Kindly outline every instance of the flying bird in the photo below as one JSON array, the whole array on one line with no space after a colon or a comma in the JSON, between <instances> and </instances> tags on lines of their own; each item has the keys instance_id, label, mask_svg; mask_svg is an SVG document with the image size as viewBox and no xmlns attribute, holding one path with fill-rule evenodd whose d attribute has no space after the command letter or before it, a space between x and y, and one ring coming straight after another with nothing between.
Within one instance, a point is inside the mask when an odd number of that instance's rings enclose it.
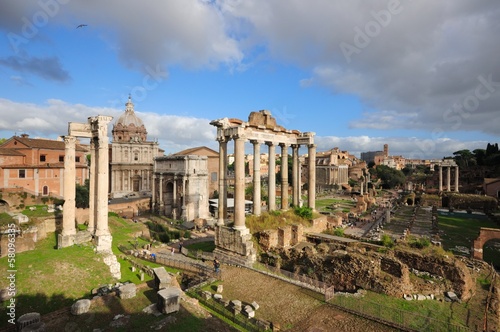
<instances>
[{"instance_id":1,"label":"flying bird","mask_svg":"<svg viewBox=\"0 0 500 332\"><path fill-rule=\"evenodd\" d=\"M79 28L85 27L88 25L86 24L81 24L77 26L77 30Z\"/></svg>"}]
</instances>

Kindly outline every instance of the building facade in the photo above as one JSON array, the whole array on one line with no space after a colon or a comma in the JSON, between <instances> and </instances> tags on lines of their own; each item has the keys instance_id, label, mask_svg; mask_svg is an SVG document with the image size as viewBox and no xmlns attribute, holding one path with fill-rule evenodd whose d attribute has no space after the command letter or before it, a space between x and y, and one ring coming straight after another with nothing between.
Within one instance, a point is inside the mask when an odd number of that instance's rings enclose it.
<instances>
[{"instance_id":1,"label":"building facade","mask_svg":"<svg viewBox=\"0 0 500 332\"><path fill-rule=\"evenodd\" d=\"M160 214L176 220L191 221L198 218L205 219L209 217L209 203L208 180L209 176L208 167L208 157L195 155L170 155L155 158L154 163L152 199L152 212Z\"/></svg>"},{"instance_id":2,"label":"building facade","mask_svg":"<svg viewBox=\"0 0 500 332\"><path fill-rule=\"evenodd\" d=\"M28 193L37 196L52 196L60 198L64 197L64 170L65 144L63 140L56 140L29 138L29 135L24 134L20 136L14 136L9 139L0 146L0 188L21 188ZM89 169L86 156L89 150L88 145L84 145L77 143L75 149L75 165L76 183L80 185L85 185L85 180L89 178Z\"/></svg>"},{"instance_id":3,"label":"building facade","mask_svg":"<svg viewBox=\"0 0 500 332\"><path fill-rule=\"evenodd\" d=\"M116 121L112 129L112 143L110 149L110 186L109 190L110 196L114 198L121 197L134 193L142 196L151 194L152 186L153 163L154 158L163 155L163 150L159 149L158 143L154 141L147 141L147 131L141 119L135 114L134 105L129 96L125 111Z\"/></svg>"}]
</instances>

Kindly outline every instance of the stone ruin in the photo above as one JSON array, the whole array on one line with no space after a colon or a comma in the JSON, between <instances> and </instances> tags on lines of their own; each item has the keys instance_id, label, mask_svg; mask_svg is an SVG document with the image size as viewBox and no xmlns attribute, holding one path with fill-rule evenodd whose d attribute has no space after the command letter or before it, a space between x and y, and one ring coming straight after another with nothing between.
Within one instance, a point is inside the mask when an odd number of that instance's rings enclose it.
<instances>
[{"instance_id":1,"label":"stone ruin","mask_svg":"<svg viewBox=\"0 0 500 332\"><path fill-rule=\"evenodd\" d=\"M58 235L58 248L62 248L93 239L96 245L96 252L102 254L104 263L109 266L112 275L117 279L121 278L120 265L111 250L112 238L108 225L108 194L109 178L108 174L109 162L109 139L107 135L108 124L113 117L107 116L88 117L88 123L68 123L68 135L64 137L65 146L64 167L64 199L62 231ZM76 222L75 213L76 209L75 158L76 137L90 138L90 152L91 164L90 168L89 219L89 224L86 232L76 232Z\"/></svg>"},{"instance_id":2,"label":"stone ruin","mask_svg":"<svg viewBox=\"0 0 500 332\"><path fill-rule=\"evenodd\" d=\"M315 206L316 162L316 146L314 142L314 133L310 132L302 133L296 130L288 130L281 126L277 125L276 121L267 110L249 113L248 123L238 119L231 119L225 118L211 121L211 125L217 127L217 140L219 144L219 185L218 218L215 237L216 248L214 252L216 256L244 265L250 265L256 261L256 251L251 240L252 236L245 224L245 142L249 141L253 144L254 166L253 182L254 192L253 211L253 215L261 215L261 205L260 147L263 143L268 146L269 164L269 169L273 171L276 167L276 146L281 147L281 164L288 165L288 149L292 148L292 206L300 206L300 167L298 153L300 146L304 145L308 147L308 206L314 210ZM229 223L227 209L227 168L228 164L227 145L230 140L234 141L235 170L234 201L234 224L230 227L225 225ZM276 172L269 172L268 191L269 202L268 211L276 210ZM281 192L288 193L288 168L283 168L281 174ZM281 200L282 204L281 209L287 210L289 206L288 195L283 195Z\"/></svg>"}]
</instances>

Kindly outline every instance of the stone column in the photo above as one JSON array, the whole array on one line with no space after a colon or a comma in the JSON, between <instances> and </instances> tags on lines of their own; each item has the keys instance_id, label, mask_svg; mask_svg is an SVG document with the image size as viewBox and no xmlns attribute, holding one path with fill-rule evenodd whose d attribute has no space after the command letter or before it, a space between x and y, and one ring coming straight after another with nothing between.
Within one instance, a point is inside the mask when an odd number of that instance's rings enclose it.
<instances>
[{"instance_id":1,"label":"stone column","mask_svg":"<svg viewBox=\"0 0 500 332\"><path fill-rule=\"evenodd\" d=\"M451 166L447 166L447 190L448 192L451 191Z\"/></svg>"},{"instance_id":2,"label":"stone column","mask_svg":"<svg viewBox=\"0 0 500 332\"><path fill-rule=\"evenodd\" d=\"M269 199L268 207L268 211L276 210L276 177L275 168L276 170L275 161L276 156L275 151L275 146L273 142L266 142L269 148L269 155L268 178L268 201Z\"/></svg>"},{"instance_id":3,"label":"stone column","mask_svg":"<svg viewBox=\"0 0 500 332\"><path fill-rule=\"evenodd\" d=\"M97 167L95 145L94 138L90 138L90 163L91 163L90 167L89 190L89 220L88 231L93 235L95 232L96 208L96 197L95 193L97 176L96 178L97 171Z\"/></svg>"},{"instance_id":4,"label":"stone column","mask_svg":"<svg viewBox=\"0 0 500 332\"><path fill-rule=\"evenodd\" d=\"M181 219L185 221L186 221L187 216L186 213L186 205L188 197L187 193L186 192L186 177L185 174L182 178L182 191L183 197L181 211L182 209L181 215Z\"/></svg>"},{"instance_id":5,"label":"stone column","mask_svg":"<svg viewBox=\"0 0 500 332\"><path fill-rule=\"evenodd\" d=\"M64 170L63 176L64 174L64 199L62 232L58 236L58 248L62 248L70 246L74 244L76 232L75 217L75 211L76 181L75 154L76 137L70 136L64 136L65 147Z\"/></svg>"},{"instance_id":6,"label":"stone column","mask_svg":"<svg viewBox=\"0 0 500 332\"><path fill-rule=\"evenodd\" d=\"M299 206L300 194L299 173L299 162L298 153L299 145L295 144L293 145L292 146L292 173L293 199L292 197L293 202L293 206L297 207Z\"/></svg>"},{"instance_id":7,"label":"stone column","mask_svg":"<svg viewBox=\"0 0 500 332\"><path fill-rule=\"evenodd\" d=\"M162 215L163 215L164 211L163 192L163 175L164 174L160 173L158 186L159 194L159 214Z\"/></svg>"},{"instance_id":8,"label":"stone column","mask_svg":"<svg viewBox=\"0 0 500 332\"><path fill-rule=\"evenodd\" d=\"M442 184L443 182L443 180L442 167L443 166L439 165L439 192L442 192L443 190Z\"/></svg>"},{"instance_id":9,"label":"stone column","mask_svg":"<svg viewBox=\"0 0 500 332\"><path fill-rule=\"evenodd\" d=\"M289 188L288 181L288 145L284 144L280 144L282 150L281 161L281 203L282 201L281 209L286 211L289 207L288 194L288 186Z\"/></svg>"},{"instance_id":10,"label":"stone column","mask_svg":"<svg viewBox=\"0 0 500 332\"><path fill-rule=\"evenodd\" d=\"M155 212L156 200L156 187L155 189L156 181L156 173L153 173L152 176L151 191L152 195L151 202L151 212L153 213Z\"/></svg>"},{"instance_id":11,"label":"stone column","mask_svg":"<svg viewBox=\"0 0 500 332\"><path fill-rule=\"evenodd\" d=\"M261 183L260 160L260 142L256 140L252 141L253 147L254 162L253 169L253 214L257 216L261 214Z\"/></svg>"},{"instance_id":12,"label":"stone column","mask_svg":"<svg viewBox=\"0 0 500 332\"><path fill-rule=\"evenodd\" d=\"M316 179L315 175L316 163L316 145L310 143L308 146L308 206L313 210L315 210L315 193Z\"/></svg>"},{"instance_id":13,"label":"stone column","mask_svg":"<svg viewBox=\"0 0 500 332\"><path fill-rule=\"evenodd\" d=\"M242 230L246 229L245 222L245 168L244 151L244 147L245 139L241 137L234 138L234 149L235 159L234 163L235 177L234 210L234 228L238 230Z\"/></svg>"},{"instance_id":14,"label":"stone column","mask_svg":"<svg viewBox=\"0 0 500 332\"><path fill-rule=\"evenodd\" d=\"M455 168L455 192L459 192L459 168L457 165Z\"/></svg>"},{"instance_id":15,"label":"stone column","mask_svg":"<svg viewBox=\"0 0 500 332\"><path fill-rule=\"evenodd\" d=\"M173 198L172 207L173 219L177 219L178 200L177 197L177 175L174 174L173 181Z\"/></svg>"},{"instance_id":16,"label":"stone column","mask_svg":"<svg viewBox=\"0 0 500 332\"><path fill-rule=\"evenodd\" d=\"M97 116L91 119L91 125L93 136L99 138L96 142L97 165L96 200L97 219L95 220L96 224L96 236L97 252L111 252L111 244L112 238L108 226L108 203L107 196L109 180L108 174L109 160L109 147L108 143L109 139L107 135L108 129L108 123L111 121L112 117L108 116Z\"/></svg>"},{"instance_id":17,"label":"stone column","mask_svg":"<svg viewBox=\"0 0 500 332\"><path fill-rule=\"evenodd\" d=\"M219 188L218 211L218 218L217 225L224 225L224 222L227 215L227 204L226 185L227 153L227 140L219 140Z\"/></svg>"}]
</instances>

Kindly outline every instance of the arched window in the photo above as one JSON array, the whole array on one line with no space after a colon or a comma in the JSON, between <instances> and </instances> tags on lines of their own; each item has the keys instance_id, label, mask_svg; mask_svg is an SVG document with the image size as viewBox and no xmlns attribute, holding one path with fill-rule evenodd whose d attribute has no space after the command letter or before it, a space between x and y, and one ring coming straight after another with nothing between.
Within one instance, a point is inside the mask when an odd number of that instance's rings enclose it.
<instances>
[{"instance_id":1,"label":"arched window","mask_svg":"<svg viewBox=\"0 0 500 332\"><path fill-rule=\"evenodd\" d=\"M43 186L42 193L43 196L47 196L49 191L48 190L48 186Z\"/></svg>"}]
</instances>

